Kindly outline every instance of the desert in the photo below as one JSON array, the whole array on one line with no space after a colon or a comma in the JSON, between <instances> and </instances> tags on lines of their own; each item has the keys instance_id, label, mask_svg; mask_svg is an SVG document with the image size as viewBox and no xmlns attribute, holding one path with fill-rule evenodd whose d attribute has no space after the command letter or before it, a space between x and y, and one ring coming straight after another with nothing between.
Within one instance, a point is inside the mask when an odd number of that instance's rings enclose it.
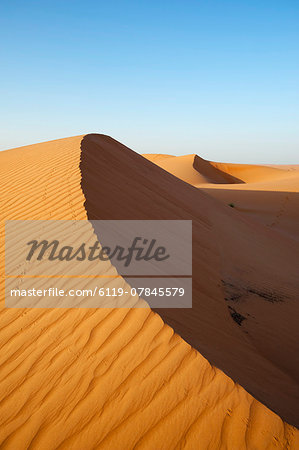
<instances>
[{"instance_id":1,"label":"desert","mask_svg":"<svg viewBox=\"0 0 299 450\"><path fill-rule=\"evenodd\" d=\"M299 80L299 1L185 1L17 0L1 2L0 143L0 450L299 450Z\"/></svg>"},{"instance_id":2,"label":"desert","mask_svg":"<svg viewBox=\"0 0 299 450\"><path fill-rule=\"evenodd\" d=\"M183 157L151 155L140 155L109 136L97 134L88 134L0 152L1 172L1 327L0 404L1 416L0 439L2 448L114 448L204 449L208 448L251 449L282 448L296 449L299 445L298 386L298 260L299 256L297 202L299 172L296 167L236 166L223 163L212 163L194 155ZM68 220L76 221L109 220L192 220L193 228L193 307L184 309L114 308L6 308L4 296L5 273L4 260L4 222L10 220ZM129 281L116 274L114 265L107 265L105 286L117 289ZM82 273L86 289L93 282ZM36 279L36 289L42 288L43 280ZM62 288L67 281L59 278Z\"/></svg>"}]
</instances>

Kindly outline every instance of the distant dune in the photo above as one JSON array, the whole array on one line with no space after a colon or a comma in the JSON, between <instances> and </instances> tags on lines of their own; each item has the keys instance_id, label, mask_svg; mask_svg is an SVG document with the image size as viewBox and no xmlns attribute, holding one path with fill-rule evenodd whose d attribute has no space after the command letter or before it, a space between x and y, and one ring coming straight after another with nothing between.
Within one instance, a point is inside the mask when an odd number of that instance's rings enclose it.
<instances>
[{"instance_id":1,"label":"distant dune","mask_svg":"<svg viewBox=\"0 0 299 450\"><path fill-rule=\"evenodd\" d=\"M284 233L292 238L299 239L299 165L274 166L241 164L221 163L213 162L204 160L196 155L181 156L177 157L169 155L165 160L162 155L143 155L148 159L184 181L197 187L227 205L231 205L245 216L249 216L267 226ZM223 182L216 175L217 170L223 175Z\"/></svg>"},{"instance_id":2,"label":"distant dune","mask_svg":"<svg viewBox=\"0 0 299 450\"><path fill-rule=\"evenodd\" d=\"M193 308L176 310L118 309L10 309L4 308L4 283L1 281L0 364L0 448L43 448L172 449L176 448L193 449L221 448L234 449L299 448L298 373L299 369L298 304L299 281L297 268L299 255L298 230L298 172L291 169L212 163L194 155L179 157L160 155L139 155L108 136L92 134L54 141L0 152L1 196L1 278L4 282L4 221L10 219L193 219Z\"/></svg>"}]
</instances>

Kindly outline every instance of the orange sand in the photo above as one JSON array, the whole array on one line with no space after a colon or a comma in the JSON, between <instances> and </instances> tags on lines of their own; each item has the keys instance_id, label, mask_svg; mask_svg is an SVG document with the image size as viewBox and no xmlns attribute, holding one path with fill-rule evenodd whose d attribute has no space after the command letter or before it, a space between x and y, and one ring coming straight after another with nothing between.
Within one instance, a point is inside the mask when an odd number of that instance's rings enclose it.
<instances>
[{"instance_id":1,"label":"orange sand","mask_svg":"<svg viewBox=\"0 0 299 450\"><path fill-rule=\"evenodd\" d=\"M297 424L298 387L295 379L298 368L297 327L296 321L298 285L295 263L298 257L295 240L278 231L274 224L271 231L234 209L222 205L206 194L171 175L110 138L98 135L89 135L82 140L82 136L0 152L1 192L1 259L0 386L1 448L18 449L90 448L129 449L133 448L162 449L184 448L188 449L299 448L299 432L282 420L277 413L290 423ZM156 313L146 309L85 309L51 310L29 309L4 309L4 219L85 219L92 218L192 218L194 228L194 277L193 311L160 311L161 315L185 338L186 342ZM213 179L230 181L242 175L233 171L222 173L223 167L206 167L202 175L190 165L191 157L185 157L176 175L196 185ZM258 293L269 288L285 300L277 302L266 301L257 294L244 290L250 281ZM228 305L247 316L240 326L231 318ZM224 297L235 294L245 297L237 305ZM213 194L217 190L205 184L206 190ZM246 184L232 184L243 188ZM278 177L281 184L286 178Z\"/></svg>"},{"instance_id":2,"label":"orange sand","mask_svg":"<svg viewBox=\"0 0 299 450\"><path fill-rule=\"evenodd\" d=\"M299 239L299 165L274 165L270 166L241 164L221 163L206 161L196 155L190 155L177 157L168 155L166 160L163 155L143 155L148 159L179 178L216 198L226 205L233 204L236 210L272 228L282 232L292 238ZM219 183L216 171L222 171L223 181ZM230 181L227 177L235 177ZM211 174L209 179L207 173Z\"/></svg>"}]
</instances>

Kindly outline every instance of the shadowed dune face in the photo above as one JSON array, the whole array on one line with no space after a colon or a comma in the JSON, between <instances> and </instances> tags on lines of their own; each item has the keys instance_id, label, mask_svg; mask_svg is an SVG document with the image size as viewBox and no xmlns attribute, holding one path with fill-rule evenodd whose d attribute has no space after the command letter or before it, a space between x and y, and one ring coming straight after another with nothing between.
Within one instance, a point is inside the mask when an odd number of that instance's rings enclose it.
<instances>
[{"instance_id":1,"label":"shadowed dune face","mask_svg":"<svg viewBox=\"0 0 299 450\"><path fill-rule=\"evenodd\" d=\"M79 136L0 152L0 295L0 447L4 449L121 449L192 449L223 448L234 449L299 448L299 432L247 392L233 379L211 364L214 359L244 380L245 384L266 400L276 412L285 410L284 405L289 405L285 417L295 405L294 382L288 374L295 355L295 343L289 342L293 355L287 355L285 365L281 354L292 334L290 317L294 313L292 302L281 301L272 303L264 283L265 292L251 290L252 308L264 305L256 319L262 323L267 315L269 323L264 323L265 335L249 317L239 325L235 320L241 304L233 304L232 297L244 295L244 280L252 279L258 285L264 279L270 281L277 277L277 252L270 252L267 261L268 272L261 271L261 279L256 279L254 239L263 251L269 251L269 242L259 227L255 228L242 220L232 227L231 214L240 215L195 189L182 182L149 164L141 157L110 138L98 135L84 137ZM70 308L66 309L4 308L4 220L87 220L86 203L92 216L117 218L117 213L126 218L136 213L135 217L195 217L196 247L194 261L199 277L196 283L196 306L192 320L189 310L169 319L198 345L211 358L210 363L178 335L151 309ZM247 267L233 274L233 270L239 262L233 248L229 230L242 249L248 248ZM280 314L282 324L276 329L282 348L272 341L273 320ZM222 262L219 244L225 245L224 234L227 238L227 258ZM282 275L269 286L278 290ZM223 283L218 275L226 270L228 274ZM284 259L284 245L278 243L278 250ZM135 179L141 184L137 186L143 202L139 202ZM237 369L244 364L247 377ZM248 279L248 263L254 264ZM270 362L270 343L275 354ZM292 275L289 276L289 288L291 297ZM256 335L256 349L251 340ZM284 285L279 295L286 294ZM236 311L228 310L231 303ZM161 182L161 186L155 186L155 181ZM89 281L85 280L84 287L89 286ZM266 348L260 348L264 339ZM116 203L109 205L109 198ZM87 195L81 190L81 182ZM191 205L194 199L199 205Z\"/></svg>"},{"instance_id":2,"label":"shadowed dune face","mask_svg":"<svg viewBox=\"0 0 299 450\"><path fill-rule=\"evenodd\" d=\"M298 402L298 348L296 316L298 310L297 297L299 288L296 267L299 254L299 249L287 240L277 240L276 234L269 232L263 227L244 219L241 215L222 205L199 190L182 181L111 138L100 135L86 135L81 144L82 153L81 157L82 189L86 199L85 206L89 219L193 219L193 309L157 310L158 314L180 335L210 361L242 385L256 397L293 424L298 424L297 406ZM238 300L233 299L238 291Z\"/></svg>"},{"instance_id":3,"label":"shadowed dune face","mask_svg":"<svg viewBox=\"0 0 299 450\"><path fill-rule=\"evenodd\" d=\"M233 205L234 209L243 215L251 218L274 230L281 232L291 239L299 240L299 192L261 190L253 189L228 189L230 188L217 189L206 187L200 189L220 201L226 205ZM279 183L277 187L279 190Z\"/></svg>"},{"instance_id":4,"label":"shadowed dune face","mask_svg":"<svg viewBox=\"0 0 299 450\"><path fill-rule=\"evenodd\" d=\"M215 165L209 161L207 161L197 155L194 156L193 166L196 171L200 173L205 173L212 183L221 184L225 183L234 184L244 183L243 180L227 172L222 170L220 166Z\"/></svg>"}]
</instances>

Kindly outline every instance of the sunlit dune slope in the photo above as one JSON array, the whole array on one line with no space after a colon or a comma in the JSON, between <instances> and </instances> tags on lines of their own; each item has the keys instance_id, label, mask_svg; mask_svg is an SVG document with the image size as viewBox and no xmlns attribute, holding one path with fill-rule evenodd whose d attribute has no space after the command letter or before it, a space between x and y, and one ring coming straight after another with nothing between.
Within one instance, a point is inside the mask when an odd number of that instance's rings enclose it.
<instances>
[{"instance_id":1,"label":"sunlit dune slope","mask_svg":"<svg viewBox=\"0 0 299 450\"><path fill-rule=\"evenodd\" d=\"M206 160L194 154L190 155L177 156L158 154L145 154L144 157L158 165L169 172L189 183L194 185L198 184L194 176L193 171L198 172L198 176L203 182L225 184L252 183L278 180L283 179L289 176L291 172L297 171L297 177L299 166L267 165L240 164L215 162ZM182 165L186 173L185 177L179 175L181 170L183 174Z\"/></svg>"},{"instance_id":2,"label":"sunlit dune slope","mask_svg":"<svg viewBox=\"0 0 299 450\"><path fill-rule=\"evenodd\" d=\"M201 189L208 194L216 198L226 205L230 205L243 214L250 217L271 228L280 231L292 238L299 240L299 173L298 166L282 165L265 166L259 165L216 163L203 160L196 155L191 155L184 169L184 175L181 171L181 157L169 157L162 162L160 155L143 155L148 159L188 183ZM211 176L209 180L201 175L207 173L207 166L211 171L217 169L223 173L223 177L235 177L219 183ZM198 172L197 176L192 172ZM171 165L167 162L171 160Z\"/></svg>"},{"instance_id":3,"label":"sunlit dune slope","mask_svg":"<svg viewBox=\"0 0 299 450\"><path fill-rule=\"evenodd\" d=\"M220 170L209 162L193 154L180 156L162 155L157 155L147 154L149 155L144 155L147 159L153 162L177 177L195 186L200 185L203 183L238 183L242 181L226 172Z\"/></svg>"},{"instance_id":4,"label":"sunlit dune slope","mask_svg":"<svg viewBox=\"0 0 299 450\"><path fill-rule=\"evenodd\" d=\"M209 182L209 178L204 174L197 171L193 166L193 162L195 155L186 155L178 157L174 157L169 155L146 155L147 159L153 162L182 180L195 185L202 183Z\"/></svg>"},{"instance_id":5,"label":"sunlit dune slope","mask_svg":"<svg viewBox=\"0 0 299 450\"><path fill-rule=\"evenodd\" d=\"M294 333L294 294L297 288L293 264L293 251L283 239L272 248L276 235L268 236L262 227L247 222L209 197L157 167L107 136L87 135L29 146L0 153L1 195L1 265L0 380L0 448L148 448L170 449L243 448L299 448L298 431L249 394L236 381L241 382L247 389L291 423L296 423L297 386L294 380L296 365L296 339ZM194 310L177 312L161 311L161 315L182 334L186 342L154 312L146 309L4 309L4 219L66 219L85 220L90 217L106 219L136 218L192 218L194 225ZM234 306L255 313L255 318L246 317L240 326L234 321L225 298L232 287L244 290L248 281L259 289L263 288L283 297L283 301L268 302L255 293L245 293L245 298ZM221 367L231 378L215 367ZM287 263L284 258L286 254L291 256ZM256 267L256 251L260 261ZM199 351L192 348L187 342L192 343Z\"/></svg>"},{"instance_id":6,"label":"sunlit dune slope","mask_svg":"<svg viewBox=\"0 0 299 450\"><path fill-rule=\"evenodd\" d=\"M254 183L254 182L270 180L273 181L285 177L287 170L281 167L274 167L258 165L242 164L223 163L213 162L209 162L210 165L219 170L232 176L237 177L246 183Z\"/></svg>"}]
</instances>

